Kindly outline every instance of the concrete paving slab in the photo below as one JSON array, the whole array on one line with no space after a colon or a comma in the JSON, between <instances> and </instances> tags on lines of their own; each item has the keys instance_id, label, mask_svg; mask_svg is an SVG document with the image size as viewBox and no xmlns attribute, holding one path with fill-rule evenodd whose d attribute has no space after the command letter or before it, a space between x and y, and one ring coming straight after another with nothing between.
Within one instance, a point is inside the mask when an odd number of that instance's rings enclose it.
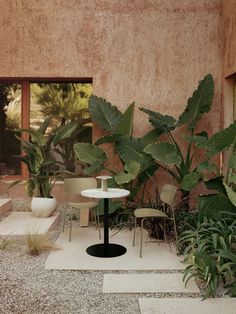
<instances>
[{"instance_id":1,"label":"concrete paving slab","mask_svg":"<svg viewBox=\"0 0 236 314\"><path fill-rule=\"evenodd\" d=\"M0 236L21 236L29 233L33 233L44 234L53 229L59 220L60 214L55 212L53 216L46 218L38 218L33 216L32 212L13 212L0 222Z\"/></svg>"},{"instance_id":2,"label":"concrete paving slab","mask_svg":"<svg viewBox=\"0 0 236 314\"><path fill-rule=\"evenodd\" d=\"M203 300L199 298L140 298L139 301L140 310L141 314L190 314L188 313L195 314L200 314L198 313L207 314L236 314L236 298L220 298Z\"/></svg>"},{"instance_id":3,"label":"concrete paving slab","mask_svg":"<svg viewBox=\"0 0 236 314\"><path fill-rule=\"evenodd\" d=\"M134 248L132 245L132 239L133 233L129 231L121 231L111 237L112 231L110 233L110 243L114 243L122 245L126 247L127 251L124 255L112 258L100 258L91 256L86 253L86 248L91 245L104 242L103 240L99 240L98 231L93 228L85 228L73 227L72 232L72 241L69 243L69 231L67 230L59 236L56 242L56 246L61 249L50 252L45 265L46 269L82 270L172 270L184 269L184 266L181 262L181 258L176 255L176 252L174 246L171 251L169 245L164 243L145 243L142 258L139 257L139 245L137 239L137 244Z\"/></svg>"},{"instance_id":4,"label":"concrete paving slab","mask_svg":"<svg viewBox=\"0 0 236 314\"><path fill-rule=\"evenodd\" d=\"M170 292L177 293L198 293L200 292L198 287L194 280L190 280L185 288L183 280L183 274L177 273L168 273L166 274L104 274L103 281L103 293L159 293L166 293Z\"/></svg>"},{"instance_id":5,"label":"concrete paving slab","mask_svg":"<svg viewBox=\"0 0 236 314\"><path fill-rule=\"evenodd\" d=\"M3 198L5 199L0 199L0 218L3 217L6 213L10 211L11 207L11 199L7 198Z\"/></svg>"}]
</instances>

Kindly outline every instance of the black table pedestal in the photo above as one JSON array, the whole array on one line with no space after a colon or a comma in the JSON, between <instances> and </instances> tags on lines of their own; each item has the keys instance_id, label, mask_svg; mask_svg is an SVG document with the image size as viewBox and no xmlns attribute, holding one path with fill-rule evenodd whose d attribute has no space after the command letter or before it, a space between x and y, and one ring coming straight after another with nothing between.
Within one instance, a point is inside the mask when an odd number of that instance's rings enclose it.
<instances>
[{"instance_id":1,"label":"black table pedestal","mask_svg":"<svg viewBox=\"0 0 236 314\"><path fill-rule=\"evenodd\" d=\"M126 248L120 245L116 244L109 243L109 199L105 198L104 201L104 243L98 244L93 245L87 248L86 251L89 255L97 257L105 257L103 258L115 257L120 256L126 253Z\"/></svg>"},{"instance_id":2,"label":"black table pedestal","mask_svg":"<svg viewBox=\"0 0 236 314\"><path fill-rule=\"evenodd\" d=\"M105 251L105 249L104 244L103 243L99 244L96 244L91 246L86 249L86 251L89 255L97 257L101 257L105 258L114 257L120 256L126 253L126 248L120 245L116 244L108 244L108 246Z\"/></svg>"}]
</instances>

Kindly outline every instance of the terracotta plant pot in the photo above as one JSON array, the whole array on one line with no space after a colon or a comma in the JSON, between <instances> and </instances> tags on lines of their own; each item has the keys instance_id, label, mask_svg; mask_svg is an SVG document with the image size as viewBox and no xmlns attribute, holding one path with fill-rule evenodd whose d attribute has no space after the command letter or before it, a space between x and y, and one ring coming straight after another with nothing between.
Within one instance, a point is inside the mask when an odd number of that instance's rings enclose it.
<instances>
[{"instance_id":1,"label":"terracotta plant pot","mask_svg":"<svg viewBox=\"0 0 236 314\"><path fill-rule=\"evenodd\" d=\"M41 218L50 217L54 211L57 205L56 200L54 197L50 198L34 197L32 199L31 205L31 209L34 216L37 217Z\"/></svg>"}]
</instances>

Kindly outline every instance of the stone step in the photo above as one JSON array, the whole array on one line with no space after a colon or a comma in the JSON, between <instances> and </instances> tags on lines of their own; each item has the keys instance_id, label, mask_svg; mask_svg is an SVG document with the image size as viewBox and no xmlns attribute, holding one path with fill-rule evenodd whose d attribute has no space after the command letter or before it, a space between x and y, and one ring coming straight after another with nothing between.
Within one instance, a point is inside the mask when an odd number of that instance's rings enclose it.
<instances>
[{"instance_id":1,"label":"stone step","mask_svg":"<svg viewBox=\"0 0 236 314\"><path fill-rule=\"evenodd\" d=\"M169 293L167 292L176 293L199 293L200 292L198 287L194 280L189 280L189 281L186 287L183 281L183 273L164 273L160 274L150 273L148 274L104 274L103 281L103 293Z\"/></svg>"},{"instance_id":2,"label":"stone step","mask_svg":"<svg viewBox=\"0 0 236 314\"><path fill-rule=\"evenodd\" d=\"M224 297L226 298L221 298L209 299L205 300L198 298L139 298L139 305L141 314L190 314L188 313L195 314L200 314L198 313L207 314L232 314L236 313L236 298L230 298Z\"/></svg>"},{"instance_id":3,"label":"stone step","mask_svg":"<svg viewBox=\"0 0 236 314\"><path fill-rule=\"evenodd\" d=\"M0 218L4 216L6 213L10 211L11 207L11 199L7 198L6 199L4 198L5 199L0 199Z\"/></svg>"}]
</instances>

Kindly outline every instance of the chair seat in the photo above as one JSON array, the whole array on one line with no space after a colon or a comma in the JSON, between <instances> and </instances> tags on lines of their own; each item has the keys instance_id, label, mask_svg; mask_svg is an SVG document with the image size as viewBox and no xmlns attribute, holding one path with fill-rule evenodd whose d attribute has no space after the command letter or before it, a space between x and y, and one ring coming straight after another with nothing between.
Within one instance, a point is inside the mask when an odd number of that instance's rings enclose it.
<instances>
[{"instance_id":1,"label":"chair seat","mask_svg":"<svg viewBox=\"0 0 236 314\"><path fill-rule=\"evenodd\" d=\"M68 204L72 207L80 209L81 207L81 209L86 208L91 208L96 206L97 204L97 202L93 201L89 202L69 202Z\"/></svg>"},{"instance_id":2,"label":"chair seat","mask_svg":"<svg viewBox=\"0 0 236 314\"><path fill-rule=\"evenodd\" d=\"M136 209L134 212L135 217L139 218L152 217L161 217L168 218L168 217L165 213L160 210L151 208L139 208L141 209Z\"/></svg>"}]
</instances>

